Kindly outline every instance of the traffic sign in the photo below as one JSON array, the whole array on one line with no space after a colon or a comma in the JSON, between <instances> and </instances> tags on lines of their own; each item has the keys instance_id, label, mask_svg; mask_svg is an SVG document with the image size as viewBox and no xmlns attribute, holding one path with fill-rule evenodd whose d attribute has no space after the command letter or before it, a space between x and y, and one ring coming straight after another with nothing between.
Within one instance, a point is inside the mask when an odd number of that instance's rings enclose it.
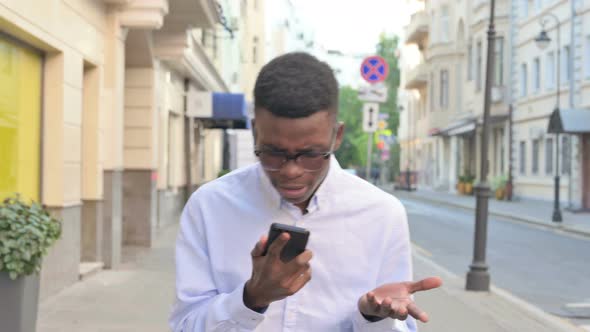
<instances>
[{"instance_id":1,"label":"traffic sign","mask_svg":"<svg viewBox=\"0 0 590 332\"><path fill-rule=\"evenodd\" d=\"M363 108L363 130L366 132L376 132L378 124L379 108L379 103L364 103Z\"/></svg>"},{"instance_id":2,"label":"traffic sign","mask_svg":"<svg viewBox=\"0 0 590 332\"><path fill-rule=\"evenodd\" d=\"M379 56L371 56L364 59L361 65L360 71L363 78L366 81L372 84L383 82L387 77L389 73L389 67L385 59Z\"/></svg>"},{"instance_id":3,"label":"traffic sign","mask_svg":"<svg viewBox=\"0 0 590 332\"><path fill-rule=\"evenodd\" d=\"M387 87L383 84L376 84L368 86L363 86L359 87L358 96L359 100L367 102L379 102L384 103L387 101L388 93Z\"/></svg>"}]
</instances>

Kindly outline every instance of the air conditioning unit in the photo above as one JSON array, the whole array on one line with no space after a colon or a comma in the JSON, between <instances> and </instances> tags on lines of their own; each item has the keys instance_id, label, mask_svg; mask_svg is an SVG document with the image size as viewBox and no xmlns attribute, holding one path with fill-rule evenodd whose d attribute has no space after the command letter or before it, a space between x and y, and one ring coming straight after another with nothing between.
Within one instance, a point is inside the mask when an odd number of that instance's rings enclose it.
<instances>
[{"instance_id":1,"label":"air conditioning unit","mask_svg":"<svg viewBox=\"0 0 590 332\"><path fill-rule=\"evenodd\" d=\"M491 102L494 103L499 103L504 101L504 87L500 86L493 86L491 90Z\"/></svg>"}]
</instances>

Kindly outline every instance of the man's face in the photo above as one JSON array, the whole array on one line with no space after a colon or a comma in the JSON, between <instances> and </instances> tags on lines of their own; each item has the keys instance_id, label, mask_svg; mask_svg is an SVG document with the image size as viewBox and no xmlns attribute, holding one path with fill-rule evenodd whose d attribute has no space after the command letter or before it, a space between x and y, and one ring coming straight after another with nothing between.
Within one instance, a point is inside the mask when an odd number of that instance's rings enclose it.
<instances>
[{"instance_id":1,"label":"man's face","mask_svg":"<svg viewBox=\"0 0 590 332\"><path fill-rule=\"evenodd\" d=\"M325 111L317 112L307 117L294 119L276 116L265 109L257 109L254 126L257 150L273 152L285 152L291 155L306 152L328 152L331 148L335 151L341 144L343 132L343 125L336 125L333 113ZM320 168L314 171L309 171L304 168L299 161L290 160L286 162L277 170L265 170L273 185L284 199L303 209L307 207L308 202L325 177L329 169L329 158L323 159L319 162Z\"/></svg>"}]
</instances>

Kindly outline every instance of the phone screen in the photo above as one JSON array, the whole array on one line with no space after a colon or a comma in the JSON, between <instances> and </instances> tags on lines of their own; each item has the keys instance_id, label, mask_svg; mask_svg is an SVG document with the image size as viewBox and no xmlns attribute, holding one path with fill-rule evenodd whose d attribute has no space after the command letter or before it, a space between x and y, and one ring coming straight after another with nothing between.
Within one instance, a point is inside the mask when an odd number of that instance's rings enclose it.
<instances>
[{"instance_id":1,"label":"phone screen","mask_svg":"<svg viewBox=\"0 0 590 332\"><path fill-rule=\"evenodd\" d=\"M292 226L275 223L270 226L267 244L263 254L266 255L269 247L283 232L287 232L290 234L290 238L281 253L281 259L283 262L287 262L298 256L300 254L304 252L309 238L309 231L303 228Z\"/></svg>"}]
</instances>

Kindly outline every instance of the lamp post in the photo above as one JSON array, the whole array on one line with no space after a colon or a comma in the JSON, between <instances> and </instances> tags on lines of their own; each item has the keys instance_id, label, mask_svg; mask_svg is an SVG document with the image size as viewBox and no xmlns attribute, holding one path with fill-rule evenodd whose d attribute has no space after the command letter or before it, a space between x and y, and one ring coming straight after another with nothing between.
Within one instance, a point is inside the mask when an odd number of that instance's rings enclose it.
<instances>
[{"instance_id":1,"label":"lamp post","mask_svg":"<svg viewBox=\"0 0 590 332\"><path fill-rule=\"evenodd\" d=\"M494 70L495 42L495 29L494 25L495 5L495 0L491 0L490 9L490 17L487 40L486 73L486 79L484 101L483 123L481 143L481 156L480 179L479 183L475 186L476 200L476 219L474 241L474 255L472 263L469 267L466 280L466 289L474 291L489 291L490 285L490 276L486 259L487 224L488 214L488 203L491 192L489 184L487 182L488 160L489 121L490 113L491 91Z\"/></svg>"},{"instance_id":2,"label":"lamp post","mask_svg":"<svg viewBox=\"0 0 590 332\"><path fill-rule=\"evenodd\" d=\"M542 30L539 35L535 38L536 45L542 50L546 49L551 41L545 29L545 26L547 22L547 18L551 18L555 21L557 44L557 80L556 103L553 113L558 117L560 110L560 69L561 65L560 58L560 20L553 14L549 13L541 18L541 22ZM562 222L562 216L560 208L560 185L559 162L560 155L559 152L559 133L555 132L556 158L556 172L554 182L554 208L552 218L552 222Z\"/></svg>"}]
</instances>

